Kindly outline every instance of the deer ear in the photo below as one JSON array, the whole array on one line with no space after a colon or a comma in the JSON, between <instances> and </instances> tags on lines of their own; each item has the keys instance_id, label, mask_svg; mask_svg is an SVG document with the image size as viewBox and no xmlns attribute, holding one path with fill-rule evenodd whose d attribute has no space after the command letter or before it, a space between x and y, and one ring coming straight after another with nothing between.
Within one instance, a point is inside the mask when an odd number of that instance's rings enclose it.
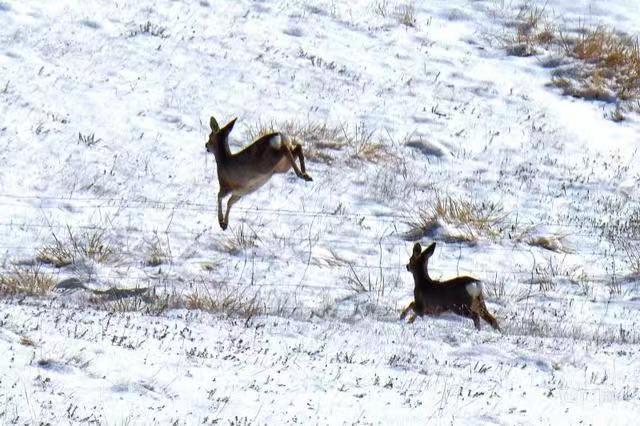
<instances>
[{"instance_id":1,"label":"deer ear","mask_svg":"<svg viewBox=\"0 0 640 426\"><path fill-rule=\"evenodd\" d=\"M211 116L210 121L210 126L212 131L217 133L220 129L220 128L217 122L213 116Z\"/></svg>"},{"instance_id":2,"label":"deer ear","mask_svg":"<svg viewBox=\"0 0 640 426\"><path fill-rule=\"evenodd\" d=\"M225 130L230 133L233 128L237 119L237 117L233 119L226 125L225 126Z\"/></svg>"},{"instance_id":3,"label":"deer ear","mask_svg":"<svg viewBox=\"0 0 640 426\"><path fill-rule=\"evenodd\" d=\"M418 256L421 254L422 250L420 243L415 243L413 249L413 254L414 256Z\"/></svg>"},{"instance_id":4,"label":"deer ear","mask_svg":"<svg viewBox=\"0 0 640 426\"><path fill-rule=\"evenodd\" d=\"M424 254L426 257L430 257L434 252L435 250L436 244L434 241L430 246L425 249Z\"/></svg>"}]
</instances>

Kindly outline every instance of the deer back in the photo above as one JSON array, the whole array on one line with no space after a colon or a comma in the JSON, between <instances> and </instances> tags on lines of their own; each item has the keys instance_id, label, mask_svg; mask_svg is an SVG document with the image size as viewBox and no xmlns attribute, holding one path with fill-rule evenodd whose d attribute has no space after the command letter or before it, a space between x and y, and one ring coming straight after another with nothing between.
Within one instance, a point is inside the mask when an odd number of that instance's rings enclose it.
<instances>
[{"instance_id":1,"label":"deer back","mask_svg":"<svg viewBox=\"0 0 640 426\"><path fill-rule=\"evenodd\" d=\"M272 133L261 137L257 139L251 144L247 146L240 151L218 162L218 172L220 179L224 180L231 188L237 187L241 188L246 187L251 190L256 189L267 181L275 171L279 171L284 168L288 169L289 164L282 147L285 137L279 133Z\"/></svg>"},{"instance_id":2,"label":"deer back","mask_svg":"<svg viewBox=\"0 0 640 426\"><path fill-rule=\"evenodd\" d=\"M448 307L464 305L471 305L474 299L478 297L481 293L481 286L480 281L474 278L466 276L462 276L445 281L432 281L429 285L423 286L422 293L429 303Z\"/></svg>"}]
</instances>

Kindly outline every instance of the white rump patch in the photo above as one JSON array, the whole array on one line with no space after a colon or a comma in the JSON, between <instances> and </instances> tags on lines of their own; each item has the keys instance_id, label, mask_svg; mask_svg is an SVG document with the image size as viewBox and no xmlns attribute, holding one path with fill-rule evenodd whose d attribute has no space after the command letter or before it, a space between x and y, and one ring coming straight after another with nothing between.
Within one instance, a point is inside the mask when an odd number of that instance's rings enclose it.
<instances>
[{"instance_id":1,"label":"white rump patch","mask_svg":"<svg viewBox=\"0 0 640 426\"><path fill-rule=\"evenodd\" d=\"M480 295L482 291L482 287L481 283L477 282L473 282L466 285L466 290L470 296L474 297L478 297Z\"/></svg>"},{"instance_id":2,"label":"white rump patch","mask_svg":"<svg viewBox=\"0 0 640 426\"><path fill-rule=\"evenodd\" d=\"M271 137L269 142L271 147L274 149L278 150L281 148L282 144L282 139L279 133Z\"/></svg>"}]
</instances>

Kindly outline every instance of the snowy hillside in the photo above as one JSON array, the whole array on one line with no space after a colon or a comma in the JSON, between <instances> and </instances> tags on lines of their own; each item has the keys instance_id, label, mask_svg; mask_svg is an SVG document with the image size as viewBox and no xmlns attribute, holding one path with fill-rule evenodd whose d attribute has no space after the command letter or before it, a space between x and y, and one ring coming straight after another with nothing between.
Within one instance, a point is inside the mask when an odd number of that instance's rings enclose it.
<instances>
[{"instance_id":1,"label":"snowy hillside","mask_svg":"<svg viewBox=\"0 0 640 426\"><path fill-rule=\"evenodd\" d=\"M578 59L563 56L562 43L600 25L633 35L640 22L640 11L634 1L548 1L539 7L495 0L403 1L386 0L322 1L23 1L0 1L0 364L1 424L547 424L551 423L632 424L640 408L640 168L637 156L640 140L637 98L570 97L565 78ZM222 124L239 117L230 141L234 152L270 128L289 132L302 143L312 181L304 182L292 173L277 176L232 207L229 230L218 227L216 161L205 149L212 114ZM449 314L408 324L399 320L400 311L413 299L413 279L405 268L414 241L439 242L429 268L435 279L467 274L482 279L489 309L497 315L503 334L485 327L478 333L470 320ZM508 54L534 17L563 36L521 56ZM126 292L149 288L133 298Z\"/></svg>"}]
</instances>

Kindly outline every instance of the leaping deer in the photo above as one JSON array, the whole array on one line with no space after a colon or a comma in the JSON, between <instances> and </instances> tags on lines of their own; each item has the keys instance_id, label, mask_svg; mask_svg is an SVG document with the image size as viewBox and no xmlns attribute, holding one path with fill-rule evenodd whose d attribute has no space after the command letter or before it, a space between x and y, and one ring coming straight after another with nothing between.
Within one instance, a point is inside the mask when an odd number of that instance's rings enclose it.
<instances>
[{"instance_id":1,"label":"leaping deer","mask_svg":"<svg viewBox=\"0 0 640 426\"><path fill-rule=\"evenodd\" d=\"M210 120L211 131L208 141L205 145L206 151L215 155L219 185L218 202L218 220L221 228L225 230L228 225L230 208L243 196L256 190L265 184L274 173L285 173L292 167L298 177L307 181L313 180L306 172L304 158L301 145L290 140L285 134L277 132L263 135L239 152L232 154L229 149L228 138L237 118L235 118L221 128L213 116ZM222 213L222 201L228 194L232 194L227 203L225 216ZM294 156L298 157L300 161L300 167L296 164Z\"/></svg>"},{"instance_id":2,"label":"leaping deer","mask_svg":"<svg viewBox=\"0 0 640 426\"><path fill-rule=\"evenodd\" d=\"M476 329L481 330L480 318L485 319L494 329L501 330L495 317L488 310L485 304L480 281L472 277L462 276L444 281L433 280L429 277L428 268L428 261L435 251L436 244L435 242L423 251L419 243L415 243L412 255L406 267L413 275L415 285L414 290L414 300L402 312L400 318L404 319L410 309L414 311L408 322L412 323L417 316L430 315L438 315L445 312L450 311L473 320Z\"/></svg>"}]
</instances>

